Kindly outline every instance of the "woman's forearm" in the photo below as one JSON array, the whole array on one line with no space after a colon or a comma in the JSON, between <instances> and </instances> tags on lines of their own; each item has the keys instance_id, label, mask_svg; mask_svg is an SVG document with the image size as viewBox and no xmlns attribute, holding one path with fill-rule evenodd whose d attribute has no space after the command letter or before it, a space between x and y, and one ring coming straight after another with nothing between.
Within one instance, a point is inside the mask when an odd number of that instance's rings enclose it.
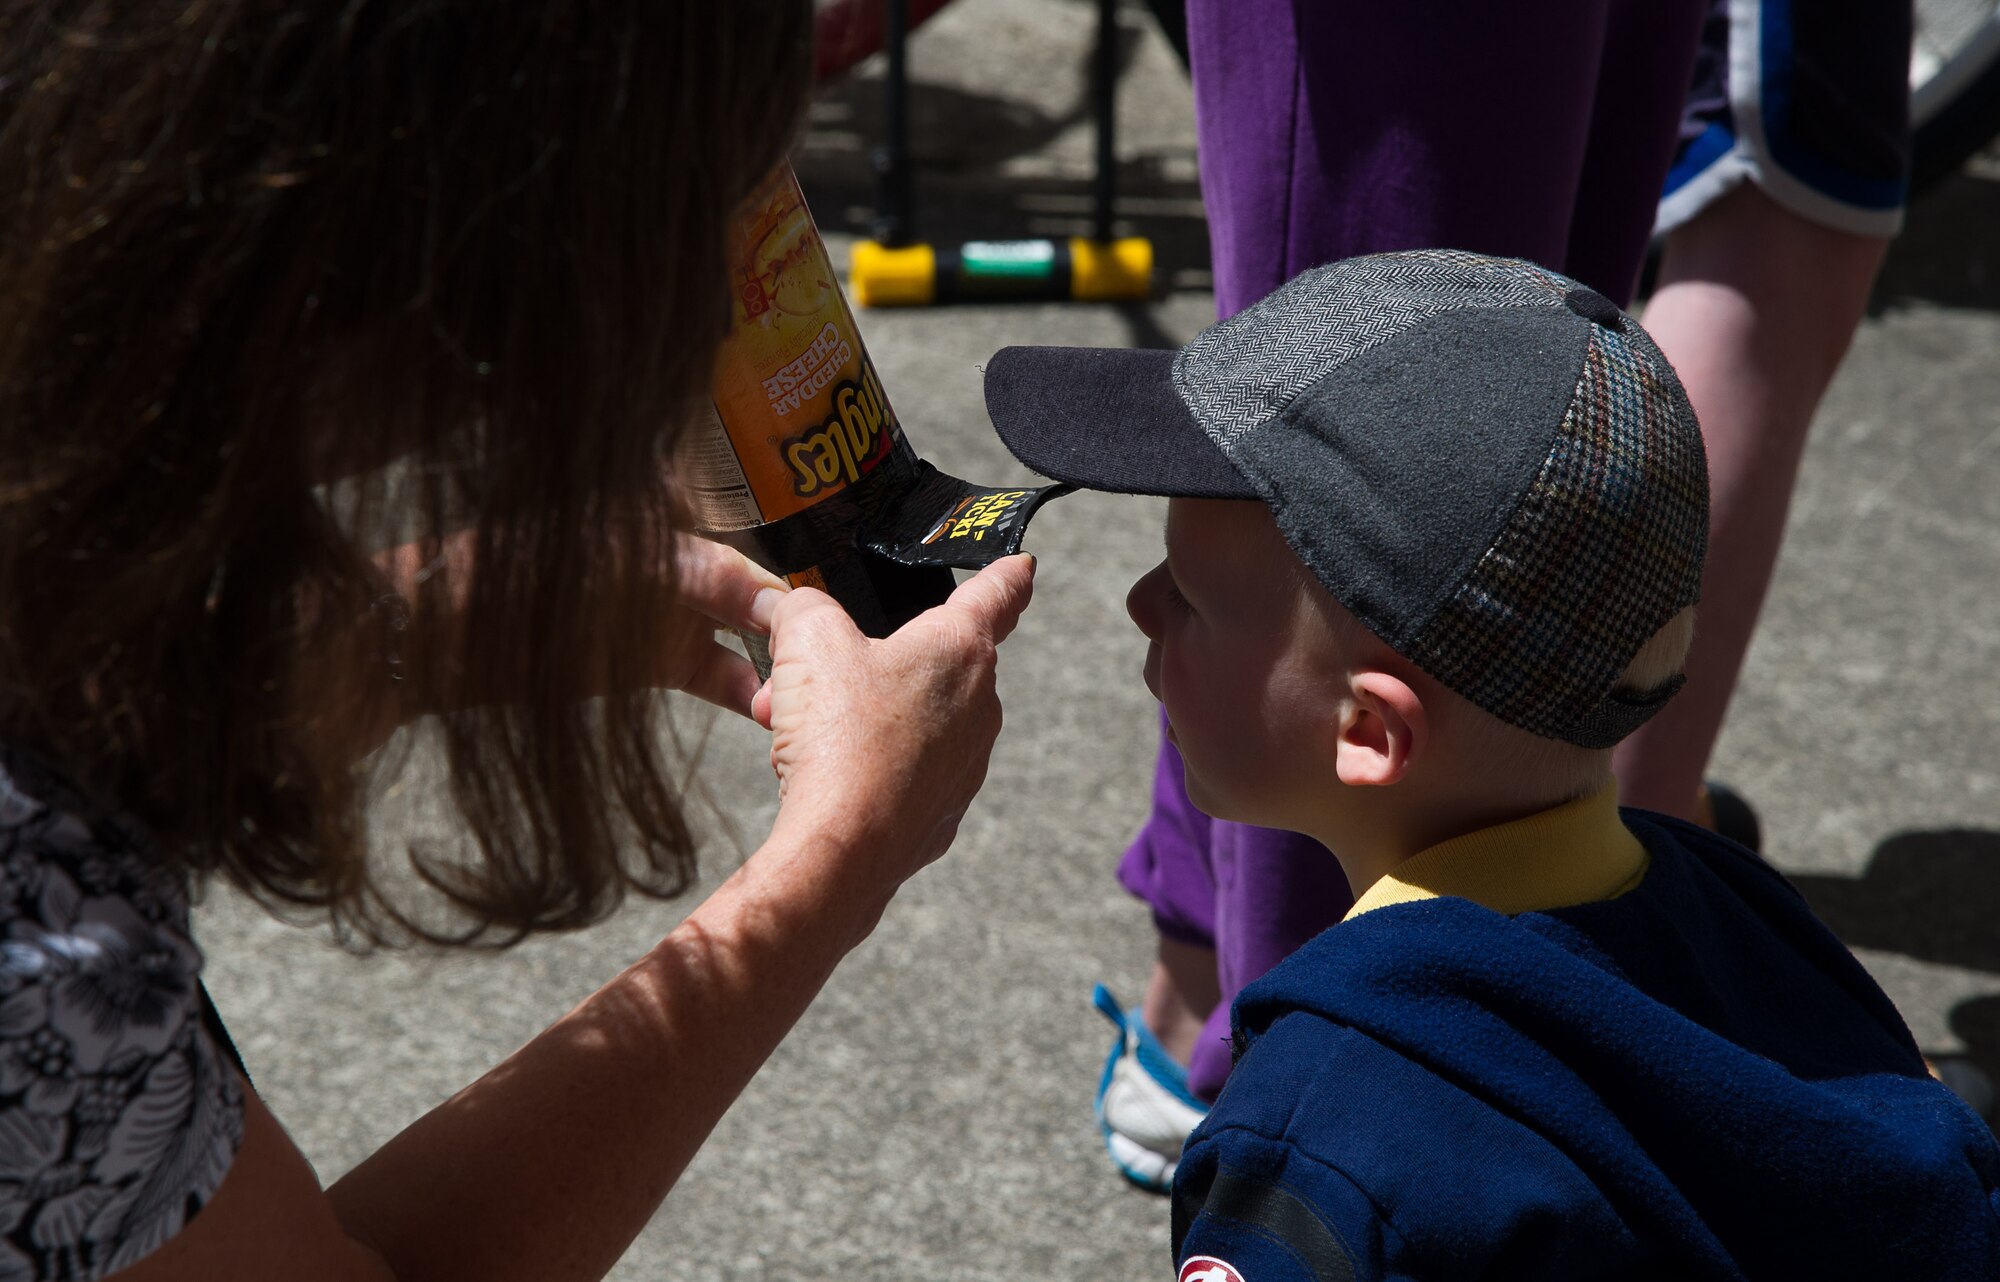
<instances>
[{"instance_id":1,"label":"woman's forearm","mask_svg":"<svg viewBox=\"0 0 2000 1282\"><path fill-rule=\"evenodd\" d=\"M834 872L848 862L776 836L660 945L492 1071L405 1130L328 1190L343 1228L385 1258L399 1282L476 1277L489 1282L582 1282L602 1277L639 1232L725 1111L818 992L840 959L873 927L893 888L837 884Z\"/></svg>"},{"instance_id":2,"label":"woman's forearm","mask_svg":"<svg viewBox=\"0 0 2000 1282\"><path fill-rule=\"evenodd\" d=\"M726 1109L813 999L842 957L872 930L897 887L945 850L981 780L1001 720L994 684L995 648L1013 628L1032 591L1032 562L1019 556L989 567L957 589L950 600L882 641L866 639L831 599L809 589L786 595L771 612L773 679L755 699L755 715L772 729L772 762L783 800L773 833L760 850L659 946L490 1073L408 1128L328 1190L341 1229L384 1261L398 1282L477 1278L484 1282L590 1282L606 1272L649 1218Z\"/></svg>"}]
</instances>

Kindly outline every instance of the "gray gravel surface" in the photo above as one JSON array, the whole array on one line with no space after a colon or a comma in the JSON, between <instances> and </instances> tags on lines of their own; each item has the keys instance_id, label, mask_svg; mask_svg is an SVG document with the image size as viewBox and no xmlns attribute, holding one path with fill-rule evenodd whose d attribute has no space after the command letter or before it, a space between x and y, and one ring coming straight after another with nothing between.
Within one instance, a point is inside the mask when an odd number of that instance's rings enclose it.
<instances>
[{"instance_id":1,"label":"gray gravel surface","mask_svg":"<svg viewBox=\"0 0 2000 1282\"><path fill-rule=\"evenodd\" d=\"M724 1122L614 1278L1145 1277L1167 1268L1166 1203L1124 1187L1102 1158L1088 1105L1109 1032L1087 1003L1099 978L1136 999L1152 945L1144 912L1116 889L1110 870L1143 812L1155 724L1122 594L1159 553L1159 503L1083 494L1048 508L1030 535L1041 564L1036 603L1005 652L1001 683L1009 724L953 854L913 882ZM1970 1054L2000 1076L2000 732L1995 723L2000 623L2000 158L1989 156L1918 208L1816 429L1792 512L1789 544L1715 766L1761 808L1770 851L1887 987L1927 1049ZM328 1180L564 1011L668 930L686 905L633 904L602 927L488 957L399 952L358 958L217 891L198 913L211 984L265 1095ZM1178 345L1210 319L1188 87L1172 55L1136 11L1127 17L1121 174L1130 226L1158 240L1166 287L1147 306L1015 306L864 314L862 325L892 398L918 447L948 471L995 482L1029 479L989 434L980 405L980 362L1007 343ZM984 0L950 9L913 41L922 231L939 240L1083 230L1091 138L1082 90L1091 7L1070 0ZM825 94L796 162L840 258L873 200L864 153L879 125L877 70ZM683 707L679 724L702 749L709 883L760 838L775 802L758 732ZM421 769L381 810L385 836L448 839L449 831Z\"/></svg>"}]
</instances>

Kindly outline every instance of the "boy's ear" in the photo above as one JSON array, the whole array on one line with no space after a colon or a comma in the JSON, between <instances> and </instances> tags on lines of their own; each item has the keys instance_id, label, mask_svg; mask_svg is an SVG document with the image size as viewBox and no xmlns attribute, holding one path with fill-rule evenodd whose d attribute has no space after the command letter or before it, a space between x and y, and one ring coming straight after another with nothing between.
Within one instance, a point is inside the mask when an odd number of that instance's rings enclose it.
<instances>
[{"instance_id":1,"label":"boy's ear","mask_svg":"<svg viewBox=\"0 0 2000 1282\"><path fill-rule=\"evenodd\" d=\"M1424 749L1428 738L1427 712L1413 686L1387 671L1361 670L1349 677L1352 698L1342 715L1336 745L1336 772L1341 782L1350 786L1387 786L1399 782Z\"/></svg>"}]
</instances>

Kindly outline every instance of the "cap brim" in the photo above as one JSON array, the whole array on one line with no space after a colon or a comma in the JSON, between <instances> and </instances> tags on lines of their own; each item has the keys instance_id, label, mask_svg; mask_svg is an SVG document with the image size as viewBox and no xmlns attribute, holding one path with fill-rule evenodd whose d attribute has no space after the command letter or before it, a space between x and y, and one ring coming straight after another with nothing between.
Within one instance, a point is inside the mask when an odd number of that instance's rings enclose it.
<instances>
[{"instance_id":1,"label":"cap brim","mask_svg":"<svg viewBox=\"0 0 2000 1282\"><path fill-rule=\"evenodd\" d=\"M1009 347L997 352L985 366L985 396L989 415L1003 442L1022 463L1042 475L1080 487L1111 492L1177 497L1255 499L1259 496L1193 418L1171 383L1174 351L1048 347Z\"/></svg>"}]
</instances>

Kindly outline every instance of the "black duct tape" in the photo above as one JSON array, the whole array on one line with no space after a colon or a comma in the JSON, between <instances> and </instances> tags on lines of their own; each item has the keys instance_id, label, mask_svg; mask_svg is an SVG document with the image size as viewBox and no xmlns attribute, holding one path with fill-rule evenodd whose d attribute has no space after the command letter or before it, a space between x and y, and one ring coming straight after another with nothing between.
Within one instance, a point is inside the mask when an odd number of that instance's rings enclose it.
<instances>
[{"instance_id":1,"label":"black duct tape","mask_svg":"<svg viewBox=\"0 0 2000 1282\"><path fill-rule=\"evenodd\" d=\"M860 530L859 540L865 548L903 564L977 568L1019 551L1029 521L1042 504L1075 488L1065 484L1020 488L982 487L946 474L920 459L916 461L917 477Z\"/></svg>"},{"instance_id":2,"label":"black duct tape","mask_svg":"<svg viewBox=\"0 0 2000 1282\"><path fill-rule=\"evenodd\" d=\"M1028 522L1043 503L1072 490L1069 485L1019 488L979 486L941 472L903 444L862 480L805 509L771 523L733 532L706 532L708 537L738 549L773 573L788 576L822 564L845 549L858 546L903 564L975 569L1019 551Z\"/></svg>"}]
</instances>

